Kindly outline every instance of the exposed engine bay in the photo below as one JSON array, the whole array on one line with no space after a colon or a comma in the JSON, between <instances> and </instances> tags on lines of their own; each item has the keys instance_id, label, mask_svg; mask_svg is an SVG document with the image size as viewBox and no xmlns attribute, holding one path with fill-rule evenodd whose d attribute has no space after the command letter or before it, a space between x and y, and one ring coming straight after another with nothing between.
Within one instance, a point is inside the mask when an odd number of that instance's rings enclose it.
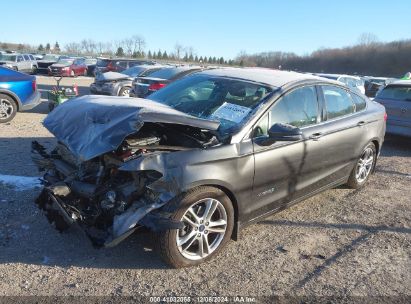
<instances>
[{"instance_id":1,"label":"exposed engine bay","mask_svg":"<svg viewBox=\"0 0 411 304\"><path fill-rule=\"evenodd\" d=\"M161 123L144 122L138 131L125 137L119 146L111 151L100 155L88 160L81 160L60 140L57 145L49 154L36 140L32 144L33 160L41 171L45 172L43 179L45 187L36 202L45 212L48 219L60 232L66 229L74 222L80 224L95 246L114 246L141 226L145 226L153 230L181 228L182 223L169 220L169 214L160 209L173 197L169 196L165 199L161 192L150 186L163 177L163 173L148 167L143 170L122 170L124 166L132 161L168 153L177 153L181 151L196 149L204 149L220 144L220 141L212 131L186 125Z\"/></svg>"}]
</instances>

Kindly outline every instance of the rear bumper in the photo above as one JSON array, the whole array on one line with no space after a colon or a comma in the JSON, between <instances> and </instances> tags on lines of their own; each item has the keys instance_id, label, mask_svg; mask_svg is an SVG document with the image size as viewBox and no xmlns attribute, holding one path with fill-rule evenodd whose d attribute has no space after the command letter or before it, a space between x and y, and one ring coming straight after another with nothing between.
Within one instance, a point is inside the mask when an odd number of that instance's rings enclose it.
<instances>
[{"instance_id":1,"label":"rear bumper","mask_svg":"<svg viewBox=\"0 0 411 304\"><path fill-rule=\"evenodd\" d=\"M19 111L26 111L31 109L35 107L39 104L41 103L41 94L38 90L34 93L33 93L31 97L25 101L21 103L21 105Z\"/></svg>"}]
</instances>

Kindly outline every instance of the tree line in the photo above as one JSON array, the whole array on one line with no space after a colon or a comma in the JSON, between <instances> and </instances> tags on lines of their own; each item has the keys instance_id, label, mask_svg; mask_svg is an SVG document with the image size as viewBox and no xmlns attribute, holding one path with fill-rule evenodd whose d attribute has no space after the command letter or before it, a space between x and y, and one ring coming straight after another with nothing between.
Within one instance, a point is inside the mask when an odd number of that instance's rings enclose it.
<instances>
[{"instance_id":1,"label":"tree line","mask_svg":"<svg viewBox=\"0 0 411 304\"><path fill-rule=\"evenodd\" d=\"M368 75L386 77L398 77L403 75L407 72L411 71L411 40L402 40L385 43L379 42L374 34L362 34L355 45L341 48L326 48L320 49L308 55L299 56L294 53L286 52L265 52L254 54L248 54L241 52L236 59L239 65L263 67L297 71L319 73L329 73L359 75Z\"/></svg>"}]
</instances>

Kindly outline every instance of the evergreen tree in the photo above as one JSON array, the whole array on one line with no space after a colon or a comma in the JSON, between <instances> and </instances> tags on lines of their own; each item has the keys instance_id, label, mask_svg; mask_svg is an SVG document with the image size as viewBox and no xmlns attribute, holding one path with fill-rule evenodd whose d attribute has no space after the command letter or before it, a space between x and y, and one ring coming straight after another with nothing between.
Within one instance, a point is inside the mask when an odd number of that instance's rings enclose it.
<instances>
[{"instance_id":1,"label":"evergreen tree","mask_svg":"<svg viewBox=\"0 0 411 304\"><path fill-rule=\"evenodd\" d=\"M194 60L194 58L192 54L190 54L188 58L189 63L190 62L193 62Z\"/></svg>"},{"instance_id":2,"label":"evergreen tree","mask_svg":"<svg viewBox=\"0 0 411 304\"><path fill-rule=\"evenodd\" d=\"M44 48L42 44L39 45L37 50L40 52L43 52L44 50Z\"/></svg>"},{"instance_id":3,"label":"evergreen tree","mask_svg":"<svg viewBox=\"0 0 411 304\"><path fill-rule=\"evenodd\" d=\"M115 55L119 57L123 57L124 55L124 51L122 47L118 47L118 48Z\"/></svg>"},{"instance_id":4,"label":"evergreen tree","mask_svg":"<svg viewBox=\"0 0 411 304\"><path fill-rule=\"evenodd\" d=\"M54 51L58 53L60 52L60 47L57 41L56 42L54 46Z\"/></svg>"},{"instance_id":5,"label":"evergreen tree","mask_svg":"<svg viewBox=\"0 0 411 304\"><path fill-rule=\"evenodd\" d=\"M208 59L208 63L213 63L213 58L210 56Z\"/></svg>"},{"instance_id":6,"label":"evergreen tree","mask_svg":"<svg viewBox=\"0 0 411 304\"><path fill-rule=\"evenodd\" d=\"M219 64L224 64L224 58L222 57L220 57L219 62Z\"/></svg>"},{"instance_id":7,"label":"evergreen tree","mask_svg":"<svg viewBox=\"0 0 411 304\"><path fill-rule=\"evenodd\" d=\"M184 61L187 62L188 62L188 55L186 52L185 55L183 58Z\"/></svg>"},{"instance_id":8,"label":"evergreen tree","mask_svg":"<svg viewBox=\"0 0 411 304\"><path fill-rule=\"evenodd\" d=\"M50 51L50 47L51 49L50 44L51 43L47 43L45 49L47 50L45 51Z\"/></svg>"},{"instance_id":9,"label":"evergreen tree","mask_svg":"<svg viewBox=\"0 0 411 304\"><path fill-rule=\"evenodd\" d=\"M204 62L204 60L202 56L201 57L200 55L199 62Z\"/></svg>"},{"instance_id":10,"label":"evergreen tree","mask_svg":"<svg viewBox=\"0 0 411 304\"><path fill-rule=\"evenodd\" d=\"M147 56L147 58L151 59L152 57L151 49L150 51L149 49Z\"/></svg>"},{"instance_id":11,"label":"evergreen tree","mask_svg":"<svg viewBox=\"0 0 411 304\"><path fill-rule=\"evenodd\" d=\"M168 55L166 51L164 51L162 55L162 59L168 59Z\"/></svg>"},{"instance_id":12,"label":"evergreen tree","mask_svg":"<svg viewBox=\"0 0 411 304\"><path fill-rule=\"evenodd\" d=\"M162 54L161 50L158 50L157 54L157 58L160 59L162 58Z\"/></svg>"},{"instance_id":13,"label":"evergreen tree","mask_svg":"<svg viewBox=\"0 0 411 304\"><path fill-rule=\"evenodd\" d=\"M198 56L196 55L194 59L195 62L198 62L199 60Z\"/></svg>"}]
</instances>

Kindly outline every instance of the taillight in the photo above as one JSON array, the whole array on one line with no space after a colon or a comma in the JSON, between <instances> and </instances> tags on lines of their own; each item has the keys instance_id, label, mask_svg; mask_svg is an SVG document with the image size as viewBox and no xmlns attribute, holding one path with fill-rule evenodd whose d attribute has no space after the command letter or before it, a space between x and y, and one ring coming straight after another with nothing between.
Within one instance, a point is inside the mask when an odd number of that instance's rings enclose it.
<instances>
[{"instance_id":1,"label":"taillight","mask_svg":"<svg viewBox=\"0 0 411 304\"><path fill-rule=\"evenodd\" d=\"M384 121L387 121L388 116L386 112L384 114Z\"/></svg>"},{"instance_id":2,"label":"taillight","mask_svg":"<svg viewBox=\"0 0 411 304\"><path fill-rule=\"evenodd\" d=\"M32 83L32 88L33 92L37 90L36 80L33 80Z\"/></svg>"},{"instance_id":3,"label":"taillight","mask_svg":"<svg viewBox=\"0 0 411 304\"><path fill-rule=\"evenodd\" d=\"M148 89L149 90L155 91L160 89L166 86L166 84L164 83L154 83L150 85Z\"/></svg>"}]
</instances>

